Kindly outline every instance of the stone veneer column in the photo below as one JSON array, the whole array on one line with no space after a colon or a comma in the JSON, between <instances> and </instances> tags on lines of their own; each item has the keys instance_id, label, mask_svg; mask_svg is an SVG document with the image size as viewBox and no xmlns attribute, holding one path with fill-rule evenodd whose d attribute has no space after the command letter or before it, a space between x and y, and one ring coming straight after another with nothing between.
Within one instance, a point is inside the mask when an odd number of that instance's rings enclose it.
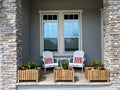
<instances>
[{"instance_id":1,"label":"stone veneer column","mask_svg":"<svg viewBox=\"0 0 120 90\"><path fill-rule=\"evenodd\" d=\"M21 60L22 56L21 58L22 43L21 38L22 34L21 15L21 0L0 0L1 1L3 2L0 5L0 71L1 69L0 76L0 81L1 85L0 90L16 90L17 74L17 66L18 66L17 64L19 60Z\"/></svg>"},{"instance_id":2,"label":"stone veneer column","mask_svg":"<svg viewBox=\"0 0 120 90\"><path fill-rule=\"evenodd\" d=\"M105 67L109 69L110 71L110 80L114 87L115 85L120 86L120 0L103 0L104 2L104 13L103 11L104 17L104 23L105 21L104 30L104 61ZM117 90L116 88L115 90Z\"/></svg>"}]
</instances>

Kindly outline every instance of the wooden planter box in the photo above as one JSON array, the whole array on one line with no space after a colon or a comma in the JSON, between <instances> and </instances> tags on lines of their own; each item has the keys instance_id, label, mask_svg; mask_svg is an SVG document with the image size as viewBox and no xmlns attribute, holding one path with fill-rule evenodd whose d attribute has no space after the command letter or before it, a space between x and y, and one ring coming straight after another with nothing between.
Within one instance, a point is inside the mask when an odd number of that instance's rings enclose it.
<instances>
[{"instance_id":1,"label":"wooden planter box","mask_svg":"<svg viewBox=\"0 0 120 90\"><path fill-rule=\"evenodd\" d=\"M40 78L41 74L41 68L40 67L36 70L18 70L18 82L19 84L20 80L36 80L36 82L38 82Z\"/></svg>"},{"instance_id":2,"label":"wooden planter box","mask_svg":"<svg viewBox=\"0 0 120 90\"><path fill-rule=\"evenodd\" d=\"M86 70L90 69L91 71L92 67L85 67L85 77L86 79L88 75L88 71Z\"/></svg>"},{"instance_id":3,"label":"wooden planter box","mask_svg":"<svg viewBox=\"0 0 120 90\"><path fill-rule=\"evenodd\" d=\"M109 82L109 71L107 69L99 70L92 70L92 67L89 67L85 68L85 76L89 82L92 80L96 81L100 81L101 79L101 81L105 80Z\"/></svg>"},{"instance_id":4,"label":"wooden planter box","mask_svg":"<svg viewBox=\"0 0 120 90\"><path fill-rule=\"evenodd\" d=\"M74 83L74 69L72 68L69 70L65 70L59 67L57 68L55 68L54 71L54 80L56 83L56 80L72 80Z\"/></svg>"}]
</instances>

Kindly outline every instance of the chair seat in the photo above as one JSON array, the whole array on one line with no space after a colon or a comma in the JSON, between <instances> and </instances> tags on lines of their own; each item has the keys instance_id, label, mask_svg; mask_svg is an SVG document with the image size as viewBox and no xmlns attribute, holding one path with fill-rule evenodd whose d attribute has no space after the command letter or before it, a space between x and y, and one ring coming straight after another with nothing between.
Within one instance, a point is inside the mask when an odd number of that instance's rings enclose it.
<instances>
[{"instance_id":1,"label":"chair seat","mask_svg":"<svg viewBox=\"0 0 120 90\"><path fill-rule=\"evenodd\" d=\"M52 63L50 64L45 64L42 66L47 68L48 67L57 67L58 65L58 63Z\"/></svg>"}]
</instances>

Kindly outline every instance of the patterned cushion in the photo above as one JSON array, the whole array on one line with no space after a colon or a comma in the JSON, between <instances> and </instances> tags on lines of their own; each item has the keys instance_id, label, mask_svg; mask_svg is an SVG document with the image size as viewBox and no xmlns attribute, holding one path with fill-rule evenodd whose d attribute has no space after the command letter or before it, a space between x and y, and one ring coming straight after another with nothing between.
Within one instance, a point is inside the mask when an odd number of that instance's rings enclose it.
<instances>
[{"instance_id":1,"label":"patterned cushion","mask_svg":"<svg viewBox=\"0 0 120 90\"><path fill-rule=\"evenodd\" d=\"M74 59L74 63L82 63L82 58L78 57L75 57Z\"/></svg>"},{"instance_id":2,"label":"patterned cushion","mask_svg":"<svg viewBox=\"0 0 120 90\"><path fill-rule=\"evenodd\" d=\"M44 58L45 64L48 64L53 63L52 58Z\"/></svg>"}]
</instances>

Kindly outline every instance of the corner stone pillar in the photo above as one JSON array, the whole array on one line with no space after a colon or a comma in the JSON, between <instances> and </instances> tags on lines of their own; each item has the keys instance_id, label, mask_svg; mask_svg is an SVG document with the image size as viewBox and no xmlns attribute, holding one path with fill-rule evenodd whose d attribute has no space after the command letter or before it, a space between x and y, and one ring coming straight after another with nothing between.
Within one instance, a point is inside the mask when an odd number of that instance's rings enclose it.
<instances>
[{"instance_id":1,"label":"corner stone pillar","mask_svg":"<svg viewBox=\"0 0 120 90\"><path fill-rule=\"evenodd\" d=\"M110 71L110 80L112 84L112 86L120 86L120 0L103 0L104 4L104 12L103 10L104 17L104 25L105 23L104 28L104 61L105 67L109 69ZM114 89L117 90L119 89ZM119 88L120 90L120 87Z\"/></svg>"},{"instance_id":2,"label":"corner stone pillar","mask_svg":"<svg viewBox=\"0 0 120 90\"><path fill-rule=\"evenodd\" d=\"M21 0L0 0L0 90L16 90L17 75L17 71L18 61L22 59L21 51L22 49L22 40L21 42L22 36L22 24L21 19L22 21L21 16Z\"/></svg>"}]
</instances>

